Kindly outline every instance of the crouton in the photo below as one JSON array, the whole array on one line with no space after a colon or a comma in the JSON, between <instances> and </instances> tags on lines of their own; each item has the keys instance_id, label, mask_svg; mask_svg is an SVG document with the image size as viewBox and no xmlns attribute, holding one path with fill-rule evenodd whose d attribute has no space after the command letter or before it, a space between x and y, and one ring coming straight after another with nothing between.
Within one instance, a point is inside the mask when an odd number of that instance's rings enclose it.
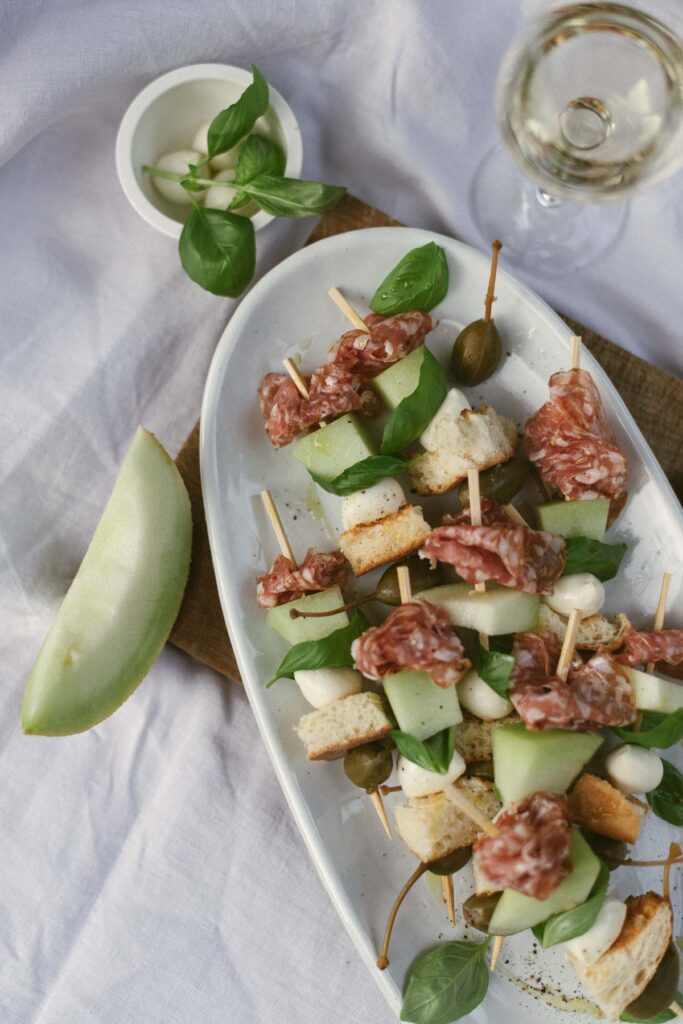
<instances>
[{"instance_id":1,"label":"crouton","mask_svg":"<svg viewBox=\"0 0 683 1024\"><path fill-rule=\"evenodd\" d=\"M436 860L462 847L471 845L481 830L441 792L423 797L413 798L397 806L395 810L396 831L412 852L425 863ZM500 802L495 798L492 783L478 778L462 778L455 784L481 811L488 818L492 818L500 808Z\"/></svg>"},{"instance_id":2,"label":"crouton","mask_svg":"<svg viewBox=\"0 0 683 1024\"><path fill-rule=\"evenodd\" d=\"M355 575L360 576L378 566L390 561L401 559L421 546L431 531L429 524L424 520L421 508L406 503L397 512L371 523L363 523L341 534L339 542L340 549L349 562Z\"/></svg>"},{"instance_id":3,"label":"crouton","mask_svg":"<svg viewBox=\"0 0 683 1024\"><path fill-rule=\"evenodd\" d=\"M444 437L437 451L421 453L410 461L408 475L415 490L422 495L445 493L466 477L469 468L481 471L508 460L514 455L517 445L517 432L512 421L497 414L491 407L485 405L476 410L464 409L452 424L452 436Z\"/></svg>"},{"instance_id":4,"label":"crouton","mask_svg":"<svg viewBox=\"0 0 683 1024\"><path fill-rule=\"evenodd\" d=\"M341 758L348 749L384 738L391 732L393 725L385 710L381 695L370 692L364 692L341 699L303 716L295 729L307 748L308 760L333 760Z\"/></svg>"},{"instance_id":5,"label":"crouton","mask_svg":"<svg viewBox=\"0 0 683 1024\"><path fill-rule=\"evenodd\" d=\"M576 959L571 958L578 977L584 982L602 1011L611 1019L618 1019L628 1005L638 998L652 979L671 941L672 931L672 911L669 901L651 891L639 896L627 897L627 915L621 932L611 947L589 967L583 966Z\"/></svg>"},{"instance_id":6,"label":"crouton","mask_svg":"<svg viewBox=\"0 0 683 1024\"><path fill-rule=\"evenodd\" d=\"M639 835L641 824L641 816L637 807L623 794L608 782L594 775L587 773L580 777L568 799L570 819L576 824L599 834L623 842L634 843Z\"/></svg>"},{"instance_id":7,"label":"crouton","mask_svg":"<svg viewBox=\"0 0 683 1024\"><path fill-rule=\"evenodd\" d=\"M601 648L610 650L618 648L621 644L623 636L630 627L630 623L626 616L619 612L612 622L598 614L589 616L581 620L576 643L576 647L581 649L594 650ZM556 612L542 601L539 608L539 623L537 632L542 635L554 634L562 641L566 632L568 619Z\"/></svg>"},{"instance_id":8,"label":"crouton","mask_svg":"<svg viewBox=\"0 0 683 1024\"><path fill-rule=\"evenodd\" d=\"M498 720L484 721L465 712L463 721L454 727L455 748L467 764L480 761L488 761L492 759L492 731L495 727L521 721L518 715L514 713Z\"/></svg>"}]
</instances>

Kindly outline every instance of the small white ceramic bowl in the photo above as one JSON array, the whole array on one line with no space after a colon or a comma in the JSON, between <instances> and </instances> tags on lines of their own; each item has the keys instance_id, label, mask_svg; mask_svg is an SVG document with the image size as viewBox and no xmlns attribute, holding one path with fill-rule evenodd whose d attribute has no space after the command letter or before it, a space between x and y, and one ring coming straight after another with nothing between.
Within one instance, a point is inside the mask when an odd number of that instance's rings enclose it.
<instances>
[{"instance_id":1,"label":"small white ceramic bowl","mask_svg":"<svg viewBox=\"0 0 683 1024\"><path fill-rule=\"evenodd\" d=\"M178 238L190 209L164 200L150 179L141 169L144 164L153 165L157 159L168 152L190 148L198 128L236 100L253 79L251 71L223 64L198 64L180 68L163 75L144 88L128 107L119 128L116 144L116 167L122 188L131 205L149 224L170 237ZM303 154L300 130L293 112L282 96L270 85L270 104L264 118L271 134L284 150L287 158L285 176L298 177L301 172ZM259 230L273 219L272 215L260 210L252 218L254 229Z\"/></svg>"}]
</instances>

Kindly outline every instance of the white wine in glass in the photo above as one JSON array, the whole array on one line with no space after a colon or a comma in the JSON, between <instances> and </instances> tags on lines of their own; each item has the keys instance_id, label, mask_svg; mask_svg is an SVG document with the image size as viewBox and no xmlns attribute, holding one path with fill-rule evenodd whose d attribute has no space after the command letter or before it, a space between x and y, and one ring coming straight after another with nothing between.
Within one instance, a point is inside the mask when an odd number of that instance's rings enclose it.
<instances>
[{"instance_id":1,"label":"white wine in glass","mask_svg":"<svg viewBox=\"0 0 683 1024\"><path fill-rule=\"evenodd\" d=\"M683 163L683 46L674 33L649 14L623 4L597 2L573 4L548 12L528 26L506 54L497 79L497 112L506 147L500 144L484 159L475 178L472 197L475 220L485 238L502 237L508 254L517 263L538 269L559 270L582 266L613 244L625 220L626 204L602 202L625 197L672 172ZM510 155L528 177L521 176Z\"/></svg>"}]
</instances>

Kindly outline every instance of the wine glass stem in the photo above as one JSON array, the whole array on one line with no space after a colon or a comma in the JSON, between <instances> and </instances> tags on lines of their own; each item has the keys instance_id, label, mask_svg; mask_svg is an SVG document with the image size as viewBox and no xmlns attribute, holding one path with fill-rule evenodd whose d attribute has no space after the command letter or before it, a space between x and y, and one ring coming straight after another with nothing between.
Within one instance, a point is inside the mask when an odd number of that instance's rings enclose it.
<instances>
[{"instance_id":1,"label":"wine glass stem","mask_svg":"<svg viewBox=\"0 0 683 1024\"><path fill-rule=\"evenodd\" d=\"M539 187L536 188L536 200L545 208L554 208L563 205L563 200L551 194Z\"/></svg>"}]
</instances>

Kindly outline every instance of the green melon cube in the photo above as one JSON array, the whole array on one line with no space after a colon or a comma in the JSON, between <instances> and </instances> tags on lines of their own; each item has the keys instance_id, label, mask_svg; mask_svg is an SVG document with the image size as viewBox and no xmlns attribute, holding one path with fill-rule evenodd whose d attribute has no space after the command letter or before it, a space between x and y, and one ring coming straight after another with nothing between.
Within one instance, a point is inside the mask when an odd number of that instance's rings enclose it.
<instances>
[{"instance_id":1,"label":"green melon cube","mask_svg":"<svg viewBox=\"0 0 683 1024\"><path fill-rule=\"evenodd\" d=\"M683 683L677 682L628 667L626 671L630 678L633 689L636 707L641 710L670 714L683 708Z\"/></svg>"},{"instance_id":2,"label":"green melon cube","mask_svg":"<svg viewBox=\"0 0 683 1024\"><path fill-rule=\"evenodd\" d=\"M455 685L445 688L436 685L426 672L405 670L384 678L384 688L395 717L401 730L423 740L448 727L460 723L462 718Z\"/></svg>"},{"instance_id":3,"label":"green melon cube","mask_svg":"<svg viewBox=\"0 0 683 1024\"><path fill-rule=\"evenodd\" d=\"M494 584L488 584L485 593L475 593L473 584L464 582L439 586L416 595L416 599L423 599L445 608L449 613L453 625L470 628L490 636L537 630L540 600L539 595L532 595Z\"/></svg>"},{"instance_id":4,"label":"green melon cube","mask_svg":"<svg viewBox=\"0 0 683 1024\"><path fill-rule=\"evenodd\" d=\"M389 367L371 381L372 385L386 405L392 410L396 408L400 402L417 388L424 355L424 346L422 345Z\"/></svg>"},{"instance_id":5,"label":"green melon cube","mask_svg":"<svg viewBox=\"0 0 683 1024\"><path fill-rule=\"evenodd\" d=\"M339 587L335 586L327 590L307 595L297 600L268 610L266 618L267 624L293 645L301 642L319 640L348 625L349 619L347 611L341 611L336 614L319 618L292 618L289 613L291 609L313 612L332 610L344 604L344 598Z\"/></svg>"},{"instance_id":6,"label":"green melon cube","mask_svg":"<svg viewBox=\"0 0 683 1024\"><path fill-rule=\"evenodd\" d=\"M521 722L495 728L492 733L494 772L495 782L504 804L521 800L535 792L542 791L560 794L565 793L578 774L602 744L602 738L597 735L553 729L535 732L528 730Z\"/></svg>"},{"instance_id":7,"label":"green melon cube","mask_svg":"<svg viewBox=\"0 0 683 1024\"><path fill-rule=\"evenodd\" d=\"M512 890L504 890L491 918L489 929L490 934L510 935L534 927L555 914L570 910L586 901L596 881L600 868L600 861L578 830L573 830L571 854L572 872L545 900L539 900Z\"/></svg>"},{"instance_id":8,"label":"green melon cube","mask_svg":"<svg viewBox=\"0 0 683 1024\"><path fill-rule=\"evenodd\" d=\"M607 498L581 501L558 501L538 506L536 512L540 529L565 537L586 537L600 541L604 539L610 507L610 502Z\"/></svg>"},{"instance_id":9,"label":"green melon cube","mask_svg":"<svg viewBox=\"0 0 683 1024\"><path fill-rule=\"evenodd\" d=\"M349 467L377 453L369 438L365 428L355 415L350 414L341 417L300 439L293 449L294 456L313 474L327 480L332 480Z\"/></svg>"}]
</instances>

